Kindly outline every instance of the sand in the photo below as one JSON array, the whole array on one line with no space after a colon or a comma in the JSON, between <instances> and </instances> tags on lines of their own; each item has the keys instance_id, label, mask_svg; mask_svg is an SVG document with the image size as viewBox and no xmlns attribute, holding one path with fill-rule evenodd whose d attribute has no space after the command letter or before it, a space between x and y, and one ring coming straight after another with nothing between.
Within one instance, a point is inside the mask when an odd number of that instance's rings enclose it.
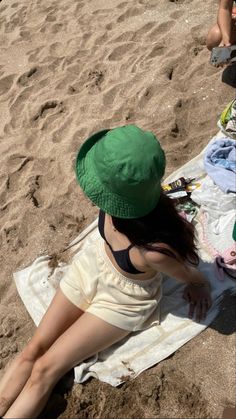
<instances>
[{"instance_id":1,"label":"sand","mask_svg":"<svg viewBox=\"0 0 236 419\"><path fill-rule=\"evenodd\" d=\"M97 130L132 123L153 131L159 138L167 156L167 174L198 154L217 131L216 122L225 105L235 96L235 91L221 82L221 70L211 67L205 41L207 30L215 21L217 0L136 0L38 1L0 0L0 244L1 248L0 259L1 272L0 281L0 377L9 360L22 349L34 331L34 326L17 294L12 275L14 271L28 265L36 256L46 253L57 254L97 215L97 209L84 198L75 181L73 167L76 151L87 136ZM70 375L57 387L42 417L59 418L220 418L225 407L235 405L235 311L232 298L228 297L223 304L220 316L208 329L187 344L171 357L117 390L94 379L83 385L75 385L72 390Z\"/></svg>"}]
</instances>

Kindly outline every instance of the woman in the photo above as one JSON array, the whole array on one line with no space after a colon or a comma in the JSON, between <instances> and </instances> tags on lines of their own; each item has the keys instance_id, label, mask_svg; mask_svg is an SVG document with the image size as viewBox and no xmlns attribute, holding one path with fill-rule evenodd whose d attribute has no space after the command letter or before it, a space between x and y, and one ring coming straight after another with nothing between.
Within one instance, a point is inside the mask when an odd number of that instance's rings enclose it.
<instances>
[{"instance_id":1,"label":"woman","mask_svg":"<svg viewBox=\"0 0 236 419\"><path fill-rule=\"evenodd\" d=\"M211 303L210 293L208 283L192 265L199 261L195 250L193 228L178 215L171 200L162 194L160 184L165 168L165 155L153 133L144 131L133 125L97 132L84 143L77 156L76 167L77 178L85 194L100 208L99 227L101 238L81 251L62 280L60 286L50 306L31 340L23 351L14 361L6 372L0 385L0 414L7 418L35 418L43 409L54 386L65 373L82 361L123 338L131 332L150 326L161 298L161 271L187 284L184 296L190 302L189 317L196 315L197 320L203 319Z\"/></svg>"},{"instance_id":2,"label":"woman","mask_svg":"<svg viewBox=\"0 0 236 419\"><path fill-rule=\"evenodd\" d=\"M207 48L211 51L213 47L220 46L225 47L230 46L236 44L236 2L232 0L220 0L217 18L217 23L209 30L206 41Z\"/></svg>"}]
</instances>

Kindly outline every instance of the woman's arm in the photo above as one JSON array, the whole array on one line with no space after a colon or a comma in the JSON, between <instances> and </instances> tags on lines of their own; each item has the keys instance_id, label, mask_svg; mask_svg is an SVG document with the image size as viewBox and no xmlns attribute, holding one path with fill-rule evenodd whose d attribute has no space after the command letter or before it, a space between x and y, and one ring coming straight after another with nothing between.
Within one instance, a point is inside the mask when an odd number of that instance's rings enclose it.
<instances>
[{"instance_id":1,"label":"woman's arm","mask_svg":"<svg viewBox=\"0 0 236 419\"><path fill-rule=\"evenodd\" d=\"M184 282L188 285L197 285L195 286L207 285L208 283L201 273L195 268L186 264L179 259L172 257L166 255L157 251L148 251L145 255L146 263L156 271L160 271L165 274L179 281Z\"/></svg>"},{"instance_id":2,"label":"woman's arm","mask_svg":"<svg viewBox=\"0 0 236 419\"><path fill-rule=\"evenodd\" d=\"M208 282L204 277L200 271L193 267L185 264L185 263L173 258L160 253L151 251L146 253L145 258L148 265L157 271L159 271L179 281L183 282L187 285L184 291L183 297L189 302L189 317L191 318L195 315L197 321L204 320L207 311L211 305L210 286Z\"/></svg>"},{"instance_id":3,"label":"woman's arm","mask_svg":"<svg viewBox=\"0 0 236 419\"><path fill-rule=\"evenodd\" d=\"M233 0L220 0L220 4L219 6L218 13L217 22L221 31L222 36L222 40L220 46L229 46L231 45L230 41L231 31L232 9L233 5Z\"/></svg>"}]
</instances>

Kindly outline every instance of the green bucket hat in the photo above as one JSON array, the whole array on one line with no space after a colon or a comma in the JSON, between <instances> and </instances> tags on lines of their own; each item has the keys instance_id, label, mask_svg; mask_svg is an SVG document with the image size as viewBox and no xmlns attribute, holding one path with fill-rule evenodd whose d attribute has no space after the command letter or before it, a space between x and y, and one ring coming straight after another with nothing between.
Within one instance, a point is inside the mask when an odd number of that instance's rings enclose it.
<instances>
[{"instance_id":1,"label":"green bucket hat","mask_svg":"<svg viewBox=\"0 0 236 419\"><path fill-rule=\"evenodd\" d=\"M163 177L165 168L165 155L158 141L153 133L141 129L134 125L128 125L116 128L109 130L104 130L96 133L87 139L79 151L76 160L76 177L83 191L92 202L106 213L119 218L138 218L146 215L154 209L159 199L161 190L161 178Z\"/></svg>"}]
</instances>

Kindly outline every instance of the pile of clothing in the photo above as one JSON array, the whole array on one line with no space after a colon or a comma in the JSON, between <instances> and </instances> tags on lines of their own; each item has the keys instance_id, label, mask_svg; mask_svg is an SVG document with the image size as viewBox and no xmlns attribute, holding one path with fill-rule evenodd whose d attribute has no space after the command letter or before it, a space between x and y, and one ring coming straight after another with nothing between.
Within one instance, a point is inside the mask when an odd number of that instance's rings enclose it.
<instances>
[{"instance_id":1,"label":"pile of clothing","mask_svg":"<svg viewBox=\"0 0 236 419\"><path fill-rule=\"evenodd\" d=\"M187 164L185 169L179 172L181 176L178 180L168 179L171 181L164 185L164 191L171 197L177 200L177 207L182 216L195 224L197 233L197 239L201 246L202 255L205 260L215 260L215 265L218 278L223 280L225 274L236 280L236 223L235 219L236 207L236 100L233 100L225 109L222 113L218 125L222 129L209 143L197 159L190 172ZM181 195L178 195L180 189L182 190ZM178 186L181 182L181 188Z\"/></svg>"}]
</instances>

